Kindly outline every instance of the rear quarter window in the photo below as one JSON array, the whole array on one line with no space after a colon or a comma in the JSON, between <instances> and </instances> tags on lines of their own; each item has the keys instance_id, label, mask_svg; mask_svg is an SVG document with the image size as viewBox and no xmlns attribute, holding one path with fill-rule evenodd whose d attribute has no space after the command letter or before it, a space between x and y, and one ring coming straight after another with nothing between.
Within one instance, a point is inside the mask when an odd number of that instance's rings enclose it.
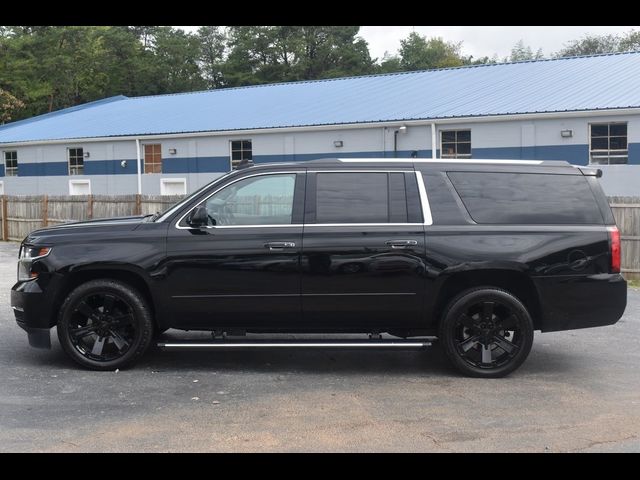
<instances>
[{"instance_id":1,"label":"rear quarter window","mask_svg":"<svg viewBox=\"0 0 640 480\"><path fill-rule=\"evenodd\" d=\"M522 173L460 172L448 172L447 174L469 214L475 222L485 224L603 224L603 219L595 198L584 175L565 175Z\"/></svg>"}]
</instances>

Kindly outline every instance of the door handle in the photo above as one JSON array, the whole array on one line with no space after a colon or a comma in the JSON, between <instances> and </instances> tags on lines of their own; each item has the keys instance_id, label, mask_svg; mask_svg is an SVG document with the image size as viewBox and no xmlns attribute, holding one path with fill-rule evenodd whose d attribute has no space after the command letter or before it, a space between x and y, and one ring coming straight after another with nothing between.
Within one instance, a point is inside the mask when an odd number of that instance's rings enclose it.
<instances>
[{"instance_id":1,"label":"door handle","mask_svg":"<svg viewBox=\"0 0 640 480\"><path fill-rule=\"evenodd\" d=\"M418 242L415 240L390 240L385 242L386 245L389 246L394 249L403 249L408 248L413 246L417 246Z\"/></svg>"},{"instance_id":2,"label":"door handle","mask_svg":"<svg viewBox=\"0 0 640 480\"><path fill-rule=\"evenodd\" d=\"M295 242L269 242L264 244L264 247L269 249L273 251L274 250L282 250L288 248L295 248L296 245Z\"/></svg>"}]
</instances>

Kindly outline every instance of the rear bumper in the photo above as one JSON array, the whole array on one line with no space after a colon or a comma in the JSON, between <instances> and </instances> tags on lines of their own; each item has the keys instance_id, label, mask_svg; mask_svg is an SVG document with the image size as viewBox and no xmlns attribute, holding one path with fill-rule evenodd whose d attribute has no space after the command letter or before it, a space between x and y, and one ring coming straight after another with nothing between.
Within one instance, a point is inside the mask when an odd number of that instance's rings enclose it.
<instances>
[{"instance_id":1,"label":"rear bumper","mask_svg":"<svg viewBox=\"0 0 640 480\"><path fill-rule=\"evenodd\" d=\"M615 324L622 316L626 307L627 299L627 283L620 274L600 274L588 276L574 276L538 277L533 279L538 291L541 302L542 317L539 326L543 332L588 328Z\"/></svg>"}]
</instances>

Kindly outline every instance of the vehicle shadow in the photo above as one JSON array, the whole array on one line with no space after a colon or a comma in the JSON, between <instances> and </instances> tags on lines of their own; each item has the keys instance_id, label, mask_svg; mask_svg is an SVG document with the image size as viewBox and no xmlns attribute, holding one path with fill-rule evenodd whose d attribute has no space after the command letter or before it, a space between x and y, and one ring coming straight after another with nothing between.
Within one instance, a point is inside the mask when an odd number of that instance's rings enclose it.
<instances>
[{"instance_id":1,"label":"vehicle shadow","mask_svg":"<svg viewBox=\"0 0 640 480\"><path fill-rule=\"evenodd\" d=\"M430 377L463 378L449 362L441 346L436 342L433 346L420 350L384 350L330 349L306 350L302 349L278 350L209 351L205 350L183 351L165 351L153 345L139 362L126 370L133 372L138 369L156 372L179 372L260 373L271 374L294 373L355 375L386 375L414 377L421 374ZM550 374L573 375L586 368L583 356L557 348L540 349L534 344L531 354L515 374ZM56 339L53 343L52 350L24 350L16 353L12 361L14 365L18 363L24 367L33 366L44 367L48 370L63 369L86 371L65 355Z\"/></svg>"}]
</instances>

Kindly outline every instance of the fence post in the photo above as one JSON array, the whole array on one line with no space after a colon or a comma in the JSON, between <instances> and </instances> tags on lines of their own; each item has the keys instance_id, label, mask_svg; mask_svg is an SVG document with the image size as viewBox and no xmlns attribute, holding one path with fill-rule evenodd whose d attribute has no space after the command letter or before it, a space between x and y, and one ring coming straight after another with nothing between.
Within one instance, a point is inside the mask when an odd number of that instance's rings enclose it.
<instances>
[{"instance_id":1,"label":"fence post","mask_svg":"<svg viewBox=\"0 0 640 480\"><path fill-rule=\"evenodd\" d=\"M42 216L43 226L46 227L48 226L48 195L44 194L46 195L43 195L41 211L42 212Z\"/></svg>"},{"instance_id":2,"label":"fence post","mask_svg":"<svg viewBox=\"0 0 640 480\"><path fill-rule=\"evenodd\" d=\"M142 201L141 194L136 194L135 214L136 215L141 215L142 213Z\"/></svg>"},{"instance_id":3,"label":"fence post","mask_svg":"<svg viewBox=\"0 0 640 480\"><path fill-rule=\"evenodd\" d=\"M8 212L7 203L7 195L2 195L2 237L3 241L8 241L8 220L7 215L8 217L7 210Z\"/></svg>"},{"instance_id":4,"label":"fence post","mask_svg":"<svg viewBox=\"0 0 640 480\"><path fill-rule=\"evenodd\" d=\"M93 219L93 195L91 194L88 195L87 212L87 218L89 219Z\"/></svg>"}]
</instances>

